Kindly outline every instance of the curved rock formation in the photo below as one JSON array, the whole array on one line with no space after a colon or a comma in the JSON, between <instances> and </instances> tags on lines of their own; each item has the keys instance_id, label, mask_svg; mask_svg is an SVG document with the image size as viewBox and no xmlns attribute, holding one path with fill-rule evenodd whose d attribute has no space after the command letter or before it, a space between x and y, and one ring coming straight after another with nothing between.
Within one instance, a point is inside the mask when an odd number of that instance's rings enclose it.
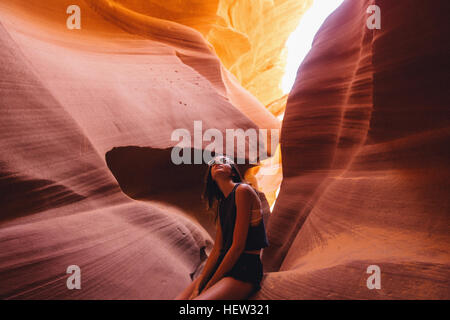
<instances>
[{"instance_id":1,"label":"curved rock formation","mask_svg":"<svg viewBox=\"0 0 450 320\"><path fill-rule=\"evenodd\" d=\"M317 34L311 51L299 69L294 87L289 96L283 123L281 145L283 164L283 180L269 227L270 248L265 249L263 263L269 272L257 299L362 299L446 299L450 298L449 215L449 154L450 132L448 112L449 96L445 87L449 80L448 59L449 46L448 37L449 24L444 7L449 8L447 1L353 1L347 0L327 19ZM381 8L381 29L370 30L366 25L368 6L374 4ZM366 285L369 265L378 265L381 271L381 289L369 290Z\"/></svg>"},{"instance_id":2,"label":"curved rock formation","mask_svg":"<svg viewBox=\"0 0 450 320\"><path fill-rule=\"evenodd\" d=\"M145 168L145 161L158 159L159 152L178 144L170 138L174 129L184 128L192 134L194 120L201 120L203 129L215 128L223 132L228 128L279 128L279 121L228 72L198 31L175 22L135 14L121 7L107 6L102 1L80 2L82 25L81 31L66 29L67 1L15 1L0 2L0 146L4 151L0 157L0 248L0 298L85 298L170 299L183 289L201 268L201 264L212 244L213 218L205 212L198 190L202 182L204 168L191 165L185 175L192 178L188 189L173 185L172 199L162 197L143 202L131 199L125 195L107 165L106 154L116 148L140 148L148 150L135 159ZM71 264L81 267L83 290L67 290L66 285L66 270ZM166 180L176 180L166 172L160 171L147 181L150 189ZM116 153L115 164L124 162L130 153ZM158 167L158 161L146 165Z\"/></svg>"}]
</instances>

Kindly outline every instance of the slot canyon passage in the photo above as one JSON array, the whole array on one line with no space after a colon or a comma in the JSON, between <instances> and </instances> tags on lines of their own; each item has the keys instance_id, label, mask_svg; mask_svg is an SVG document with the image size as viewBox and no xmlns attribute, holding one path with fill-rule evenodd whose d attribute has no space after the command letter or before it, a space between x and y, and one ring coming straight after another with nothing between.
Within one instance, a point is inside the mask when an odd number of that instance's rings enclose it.
<instances>
[{"instance_id":1,"label":"slot canyon passage","mask_svg":"<svg viewBox=\"0 0 450 320\"><path fill-rule=\"evenodd\" d=\"M311 50L300 67L292 91L284 96L279 86L284 70L283 45L313 1L307 0L198 0L194 1L84 0L1 0L0 9L0 299L173 299L200 271L215 239L212 221L200 200L204 166L196 165L170 166L171 132L179 127L192 131L194 120L201 120L204 128L281 129L280 144L260 166L242 167L264 196L270 246L263 250L264 277L261 290L250 299L449 299L449 135L449 2L442 0L347 0L327 18L317 34ZM81 267L81 290L66 289L67 269L71 264ZM81 9L81 30L67 29L67 8L74 3ZM381 272L381 289L369 290L366 284L369 265L379 265ZM366 24L370 4L381 7L381 29L369 29ZM280 185L273 211L268 210Z\"/></svg>"}]
</instances>

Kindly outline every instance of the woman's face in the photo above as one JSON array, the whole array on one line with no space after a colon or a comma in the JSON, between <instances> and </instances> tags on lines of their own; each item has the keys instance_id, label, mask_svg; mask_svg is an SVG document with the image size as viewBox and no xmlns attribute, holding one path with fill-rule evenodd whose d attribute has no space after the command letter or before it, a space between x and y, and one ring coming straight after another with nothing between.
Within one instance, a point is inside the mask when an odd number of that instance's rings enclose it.
<instances>
[{"instance_id":1,"label":"woman's face","mask_svg":"<svg viewBox=\"0 0 450 320\"><path fill-rule=\"evenodd\" d=\"M232 173L232 169L230 164L213 164L211 170L211 175L213 180L216 180L216 177L220 176L225 177L230 177Z\"/></svg>"}]
</instances>

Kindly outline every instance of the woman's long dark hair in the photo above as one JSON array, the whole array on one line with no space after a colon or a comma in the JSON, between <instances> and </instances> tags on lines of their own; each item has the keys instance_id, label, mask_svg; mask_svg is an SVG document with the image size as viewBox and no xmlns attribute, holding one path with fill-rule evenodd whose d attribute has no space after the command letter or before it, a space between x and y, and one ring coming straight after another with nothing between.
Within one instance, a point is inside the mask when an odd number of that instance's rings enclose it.
<instances>
[{"instance_id":1,"label":"woman's long dark hair","mask_svg":"<svg viewBox=\"0 0 450 320\"><path fill-rule=\"evenodd\" d=\"M213 210L216 205L215 212L215 217L214 222L216 222L218 215L218 206L219 202L225 198L221 190L218 186L215 180L212 179L211 170L212 166L208 165L207 170L205 174L204 181L204 189L202 197L203 200L206 201L206 210ZM230 164L231 168L231 177L232 181L236 183L238 182L251 184L244 180L237 167L234 163Z\"/></svg>"}]
</instances>

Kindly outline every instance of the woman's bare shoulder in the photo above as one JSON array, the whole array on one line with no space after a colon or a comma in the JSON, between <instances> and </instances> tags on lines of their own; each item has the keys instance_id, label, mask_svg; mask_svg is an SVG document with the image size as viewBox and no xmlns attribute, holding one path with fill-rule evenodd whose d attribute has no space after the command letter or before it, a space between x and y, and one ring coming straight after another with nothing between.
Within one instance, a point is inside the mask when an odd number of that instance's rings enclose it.
<instances>
[{"instance_id":1,"label":"woman's bare shoulder","mask_svg":"<svg viewBox=\"0 0 450 320\"><path fill-rule=\"evenodd\" d=\"M260 200L260 199L254 188L250 185L246 183L240 183L238 187L236 189L236 193L238 193L240 195L244 195Z\"/></svg>"},{"instance_id":2,"label":"woman's bare shoulder","mask_svg":"<svg viewBox=\"0 0 450 320\"><path fill-rule=\"evenodd\" d=\"M255 193L255 192L252 186L246 183L241 182L236 189L236 191L243 192L250 192Z\"/></svg>"}]
</instances>

